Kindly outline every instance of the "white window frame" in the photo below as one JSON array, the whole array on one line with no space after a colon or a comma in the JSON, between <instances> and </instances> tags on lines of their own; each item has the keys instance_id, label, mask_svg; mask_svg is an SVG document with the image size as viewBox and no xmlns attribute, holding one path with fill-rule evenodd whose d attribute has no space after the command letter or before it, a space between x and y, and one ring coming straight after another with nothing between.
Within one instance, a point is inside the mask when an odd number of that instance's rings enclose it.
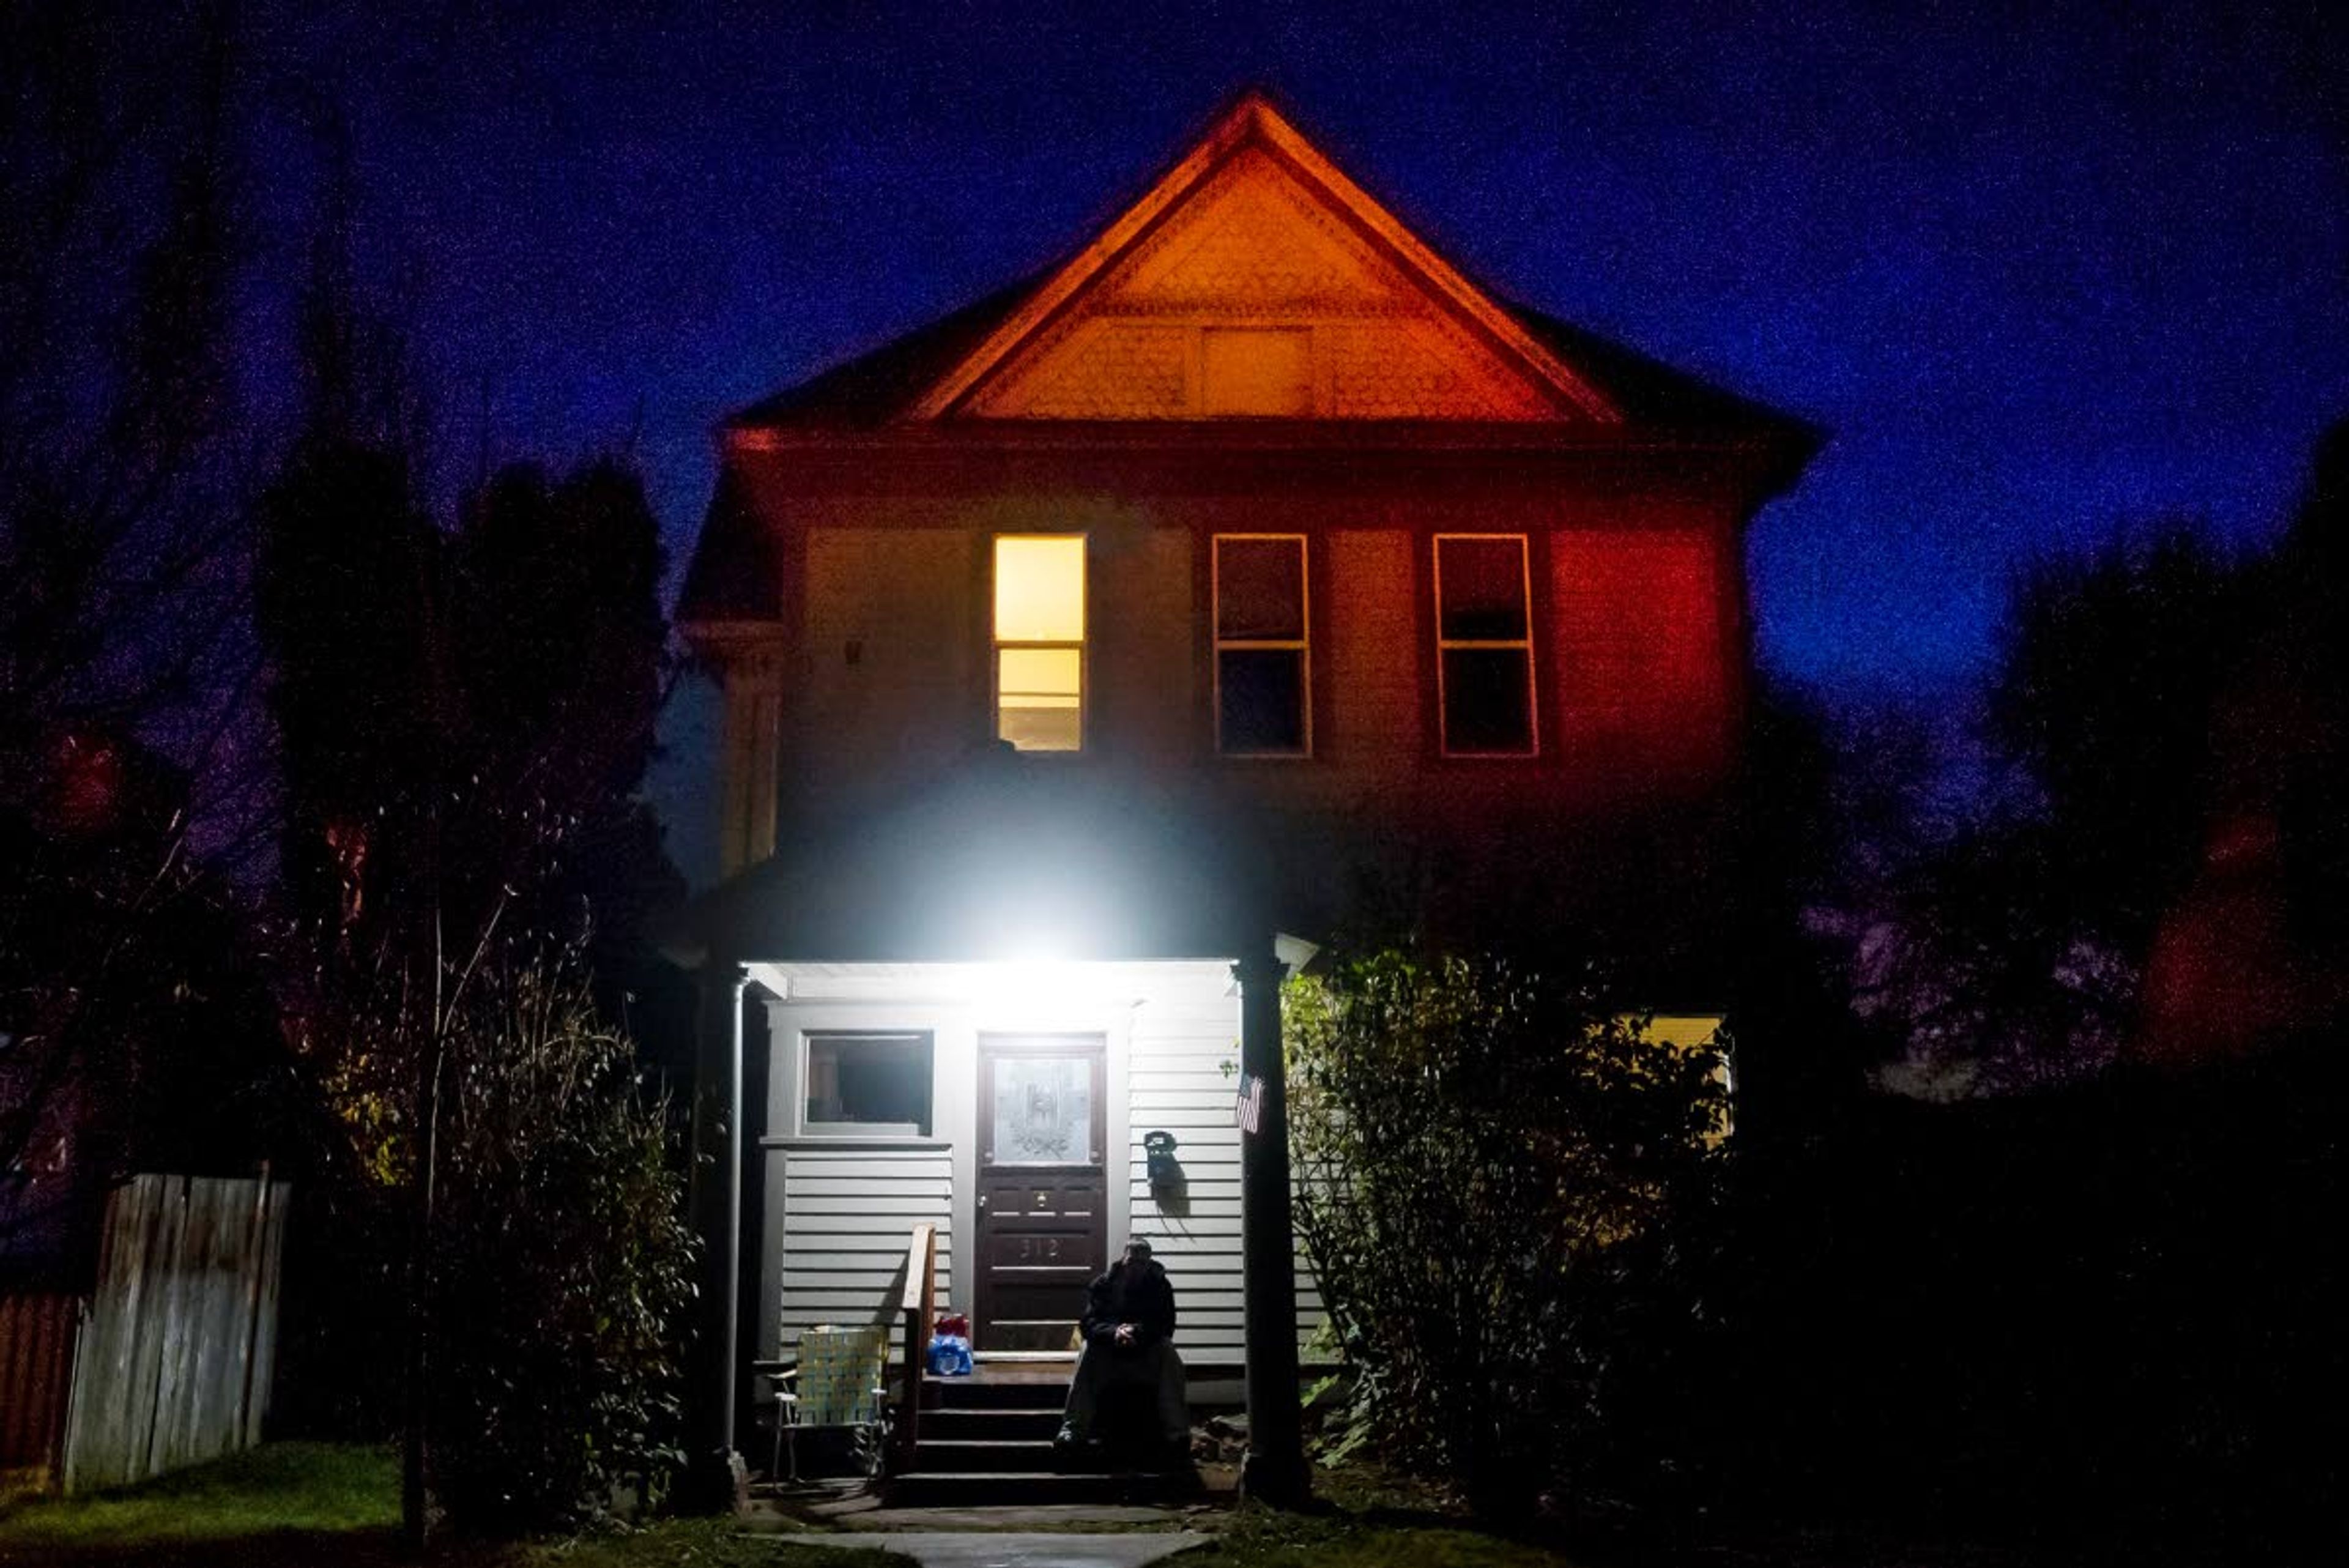
<instances>
[{"instance_id":1,"label":"white window frame","mask_svg":"<svg viewBox=\"0 0 2349 1568\"><path fill-rule=\"evenodd\" d=\"M929 1027L897 1027L858 1024L826 1024L803 1025L798 1029L790 1124L796 1137L828 1139L902 1141L908 1139L936 1139L938 1118L937 1069L938 1031ZM817 1039L918 1039L926 1043L928 1053L928 1080L926 1086L930 1127L926 1132L919 1125L812 1121L807 1116L809 1086L812 1076L812 1048Z\"/></svg>"},{"instance_id":2,"label":"white window frame","mask_svg":"<svg viewBox=\"0 0 2349 1568\"><path fill-rule=\"evenodd\" d=\"M1541 752L1537 670L1533 635L1535 620L1530 570L1530 536L1523 533L1486 532L1434 533L1431 544L1433 624L1438 695L1438 741L1440 755L1447 759L1479 760L1518 760L1538 756ZM1454 750L1450 743L1448 704L1449 699L1445 653L1456 650L1521 650L1526 659L1526 748L1509 751ZM1517 639L1447 639L1444 635L1444 603L1443 583L1443 545L1448 540L1482 542L1514 541L1518 547L1524 609L1524 636Z\"/></svg>"},{"instance_id":3,"label":"white window frame","mask_svg":"<svg viewBox=\"0 0 2349 1568\"><path fill-rule=\"evenodd\" d=\"M1312 622L1309 537L1302 533L1216 533L1211 539L1210 584L1210 627L1213 648L1212 681L1216 749L1218 755L1248 760L1291 761L1310 759L1314 747L1314 714L1310 645ZM1221 633L1221 553L1225 541L1295 542L1298 547L1299 592L1299 636L1294 639L1226 639ZM1293 750L1236 750L1226 743L1222 694L1223 655L1227 651L1292 651L1297 654L1300 671L1300 747Z\"/></svg>"},{"instance_id":4,"label":"white window frame","mask_svg":"<svg viewBox=\"0 0 2349 1568\"><path fill-rule=\"evenodd\" d=\"M994 739L1006 740L1003 731L1003 654L1008 650L1076 650L1078 659L1077 744L1068 749L1013 748L1025 757L1079 756L1086 751L1090 734L1090 707L1092 690L1089 650L1091 625L1089 536L1082 533L1026 531L992 533L989 536L988 603L989 615L991 704ZM1080 613L1087 635L1072 642L1004 639L995 625L1001 542L1008 540L1075 540L1080 553L1079 593Z\"/></svg>"}]
</instances>

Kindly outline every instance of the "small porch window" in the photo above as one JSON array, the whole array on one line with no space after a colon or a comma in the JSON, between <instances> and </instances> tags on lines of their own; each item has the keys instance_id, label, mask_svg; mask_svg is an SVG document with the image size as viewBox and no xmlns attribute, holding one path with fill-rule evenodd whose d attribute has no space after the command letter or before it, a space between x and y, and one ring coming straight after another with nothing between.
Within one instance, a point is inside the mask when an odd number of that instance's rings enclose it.
<instances>
[{"instance_id":1,"label":"small porch window","mask_svg":"<svg viewBox=\"0 0 2349 1568\"><path fill-rule=\"evenodd\" d=\"M1021 751L1077 752L1082 748L1084 652L1086 633L1085 536L1067 535L999 535L994 541L994 629L998 737Z\"/></svg>"},{"instance_id":2,"label":"small porch window","mask_svg":"<svg viewBox=\"0 0 2349 1568\"><path fill-rule=\"evenodd\" d=\"M807 1033L803 1111L803 1129L810 1134L930 1136L932 1125L932 1036L926 1033L823 1032Z\"/></svg>"}]
</instances>

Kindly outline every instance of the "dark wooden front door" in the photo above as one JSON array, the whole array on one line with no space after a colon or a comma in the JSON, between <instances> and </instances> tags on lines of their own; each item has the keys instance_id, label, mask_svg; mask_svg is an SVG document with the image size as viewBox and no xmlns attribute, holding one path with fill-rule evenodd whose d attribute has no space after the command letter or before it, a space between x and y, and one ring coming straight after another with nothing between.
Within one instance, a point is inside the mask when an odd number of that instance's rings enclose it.
<instances>
[{"instance_id":1,"label":"dark wooden front door","mask_svg":"<svg viewBox=\"0 0 2349 1568\"><path fill-rule=\"evenodd\" d=\"M1085 1286L1108 1265L1104 1040L1096 1035L981 1035L978 1048L976 1346L993 1351L1061 1350L1073 1347L1072 1331L1083 1309Z\"/></svg>"}]
</instances>

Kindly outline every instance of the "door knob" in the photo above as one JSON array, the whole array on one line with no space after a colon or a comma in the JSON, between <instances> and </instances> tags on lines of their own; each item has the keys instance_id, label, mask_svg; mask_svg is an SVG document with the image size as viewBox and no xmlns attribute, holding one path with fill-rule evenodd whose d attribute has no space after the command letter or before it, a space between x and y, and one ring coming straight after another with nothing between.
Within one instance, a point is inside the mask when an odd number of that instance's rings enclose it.
<instances>
[{"instance_id":1,"label":"door knob","mask_svg":"<svg viewBox=\"0 0 2349 1568\"><path fill-rule=\"evenodd\" d=\"M988 1197L984 1194L979 1194L977 1199L977 1205L979 1211L985 1211L988 1208Z\"/></svg>"}]
</instances>

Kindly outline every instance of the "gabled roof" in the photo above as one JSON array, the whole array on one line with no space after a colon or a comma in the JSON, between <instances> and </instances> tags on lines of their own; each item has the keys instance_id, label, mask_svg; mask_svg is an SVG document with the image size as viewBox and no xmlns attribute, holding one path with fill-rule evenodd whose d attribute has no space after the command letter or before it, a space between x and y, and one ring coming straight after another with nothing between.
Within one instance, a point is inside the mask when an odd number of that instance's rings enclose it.
<instances>
[{"instance_id":1,"label":"gabled roof","mask_svg":"<svg viewBox=\"0 0 2349 1568\"><path fill-rule=\"evenodd\" d=\"M761 521L745 475L729 464L720 468L718 485L698 535L678 600L680 620L706 627L733 621L771 622L781 611L777 552L773 532Z\"/></svg>"},{"instance_id":2,"label":"gabled roof","mask_svg":"<svg viewBox=\"0 0 2349 1568\"><path fill-rule=\"evenodd\" d=\"M859 357L854 357L728 417L728 428L761 428L795 424L872 427L904 419L914 400L1000 326L1046 275L1039 273L1012 283Z\"/></svg>"},{"instance_id":3,"label":"gabled roof","mask_svg":"<svg viewBox=\"0 0 2349 1568\"><path fill-rule=\"evenodd\" d=\"M725 421L727 429L872 429L908 420L918 395L1012 311L1038 280L1032 275L734 413ZM1816 440L1808 423L1665 363L1616 340L1529 306L1504 304L1513 317L1577 370L1620 411L1625 425L1635 430L1733 436L1743 434Z\"/></svg>"},{"instance_id":4,"label":"gabled roof","mask_svg":"<svg viewBox=\"0 0 2349 1568\"><path fill-rule=\"evenodd\" d=\"M1239 98L1182 159L1089 244L1050 274L974 348L917 398L907 412L915 420L935 419L971 409L978 388L1015 363L1055 321L1081 311L1107 281L1138 259L1151 240L1201 207L1249 206L1248 192L1231 190L1252 182L1259 198L1279 191L1299 204L1285 213L1256 212L1256 240L1271 239L1278 249L1315 250L1317 238L1340 238L1338 253L1282 257L1269 280L1311 297L1313 282L1376 295L1384 282L1389 303L1415 296L1483 337L1514 370L1568 410L1606 423L1619 417L1609 403L1485 294L1352 181L1293 127L1260 91ZM1345 236L1367 243L1392 277L1350 276L1343 253ZM1245 287L1226 254L1223 269L1194 281L1217 292ZM1285 275L1289 265L1311 275L1319 263L1319 279ZM1328 226L1317 236L1315 219Z\"/></svg>"},{"instance_id":5,"label":"gabled roof","mask_svg":"<svg viewBox=\"0 0 2349 1568\"><path fill-rule=\"evenodd\" d=\"M723 427L734 445L822 443L832 431L885 441L892 430L957 438L1067 424L1068 420L1022 414L1000 389L1052 356L1086 352L1076 328L1126 310L1110 324L1146 336L1167 300L1146 298L1152 265L1161 288L1186 254L1183 223L1206 223L1244 177L1255 179L1257 205L1306 225L1270 231L1329 259L1345 247L1378 275L1366 287L1389 291L1371 308L1391 322L1397 305L1444 323L1429 340L1459 375L1509 378L1504 423L1443 421L1447 429L1509 432L1503 439L1599 445L1660 442L1732 447L1766 453L1769 490L1789 482L1822 440L1813 426L1671 367L1599 334L1476 287L1329 162L1258 93L1243 98L1146 192L1075 255L731 415ZM698 543L680 603L680 618L705 627L771 620L781 613L771 503L753 492L776 477L771 466L726 464ZM1284 423L1325 431L1351 421L1319 418ZM1178 421L1201 434L1225 421L1191 417ZM1140 434L1153 421L1131 421L1126 428Z\"/></svg>"},{"instance_id":6,"label":"gabled roof","mask_svg":"<svg viewBox=\"0 0 2349 1568\"><path fill-rule=\"evenodd\" d=\"M1071 258L732 415L726 428L742 431L870 428L957 417L971 410L975 395L1043 342L1158 236L1245 154L1268 157L1408 283L1556 403L1559 420L1640 431L1787 439L1808 448L1816 438L1802 422L1711 385L1591 332L1497 297L1470 282L1319 152L1260 93L1242 97L1148 192Z\"/></svg>"}]
</instances>

